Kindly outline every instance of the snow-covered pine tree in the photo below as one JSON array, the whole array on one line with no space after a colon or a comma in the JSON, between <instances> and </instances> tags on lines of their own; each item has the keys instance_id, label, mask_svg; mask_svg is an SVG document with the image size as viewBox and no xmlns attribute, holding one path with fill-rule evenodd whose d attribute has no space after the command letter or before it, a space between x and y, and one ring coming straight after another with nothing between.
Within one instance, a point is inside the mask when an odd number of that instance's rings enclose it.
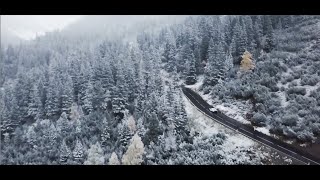
<instances>
[{"instance_id":1,"label":"snow-covered pine tree","mask_svg":"<svg viewBox=\"0 0 320 180\"><path fill-rule=\"evenodd\" d=\"M93 82L89 80L88 83L88 85L85 91L85 94L83 102L83 106L84 110L86 113L86 114L90 114L93 110L93 103L92 105L93 98L94 88L92 83Z\"/></svg>"},{"instance_id":2,"label":"snow-covered pine tree","mask_svg":"<svg viewBox=\"0 0 320 180\"><path fill-rule=\"evenodd\" d=\"M261 17L260 16L256 16L256 18L253 28L254 26L254 38L257 45L258 49L261 49L262 48L261 43L261 39L263 35L263 31L262 33L263 30Z\"/></svg>"},{"instance_id":3,"label":"snow-covered pine tree","mask_svg":"<svg viewBox=\"0 0 320 180\"><path fill-rule=\"evenodd\" d=\"M76 141L75 149L74 147L73 154L73 158L78 161L82 162L84 154L84 151L83 146L80 140L78 138Z\"/></svg>"},{"instance_id":4,"label":"snow-covered pine tree","mask_svg":"<svg viewBox=\"0 0 320 180\"><path fill-rule=\"evenodd\" d=\"M105 102L106 97L105 96L107 95L104 88L103 89L103 85L101 81L93 81L93 90L92 103L92 107L93 107L92 111L97 110L104 110L105 108L104 104Z\"/></svg>"},{"instance_id":5,"label":"snow-covered pine tree","mask_svg":"<svg viewBox=\"0 0 320 180\"><path fill-rule=\"evenodd\" d=\"M166 40L165 47L163 55L162 61L166 63L166 69L168 72L172 72L174 67L176 67L176 59L175 54L176 56L176 51L175 40L173 35L171 31L169 29L166 34Z\"/></svg>"},{"instance_id":6,"label":"snow-covered pine tree","mask_svg":"<svg viewBox=\"0 0 320 180\"><path fill-rule=\"evenodd\" d=\"M213 86L217 84L220 80L224 80L226 68L225 67L225 62L226 56L223 49L223 45L222 43L214 44L213 40L210 41L209 52L209 56L208 63L205 74L205 80L204 85L207 86Z\"/></svg>"},{"instance_id":7,"label":"snow-covered pine tree","mask_svg":"<svg viewBox=\"0 0 320 180\"><path fill-rule=\"evenodd\" d=\"M60 157L59 162L63 164L64 162L65 164L70 157L71 159L71 154L72 156L70 148L67 146L65 138L64 140L63 138L62 143L60 147Z\"/></svg>"},{"instance_id":8,"label":"snow-covered pine tree","mask_svg":"<svg viewBox=\"0 0 320 180\"><path fill-rule=\"evenodd\" d=\"M121 144L119 144L122 150L125 150L129 144L130 142L130 140L133 135L130 130L126 121L128 121L124 118L120 124L119 123L118 127L119 143Z\"/></svg>"},{"instance_id":9,"label":"snow-covered pine tree","mask_svg":"<svg viewBox=\"0 0 320 180\"><path fill-rule=\"evenodd\" d=\"M146 129L145 129L143 121L143 117L140 117L137 121L137 133L142 139L146 133Z\"/></svg>"},{"instance_id":10,"label":"snow-covered pine tree","mask_svg":"<svg viewBox=\"0 0 320 180\"><path fill-rule=\"evenodd\" d=\"M240 55L244 52L245 52L246 49L248 49L248 43L247 34L245 28L246 27L241 27L240 25L240 33L238 39L237 37L238 53Z\"/></svg>"},{"instance_id":11,"label":"snow-covered pine tree","mask_svg":"<svg viewBox=\"0 0 320 180\"><path fill-rule=\"evenodd\" d=\"M189 134L188 124L187 123L188 119L187 116L183 102L182 96L181 93L177 93L175 97L175 104L176 104L174 108L175 108L175 112L176 116L175 119L175 124L176 130L181 137L182 135L182 138L186 138Z\"/></svg>"},{"instance_id":12,"label":"snow-covered pine tree","mask_svg":"<svg viewBox=\"0 0 320 180\"><path fill-rule=\"evenodd\" d=\"M60 134L64 137L69 133L70 133L70 126L69 121L65 112L63 112L60 117L57 121L56 125L57 129L57 130L59 133Z\"/></svg>"},{"instance_id":13,"label":"snow-covered pine tree","mask_svg":"<svg viewBox=\"0 0 320 180\"><path fill-rule=\"evenodd\" d=\"M110 137L111 129L109 121L108 122L106 118L103 119L103 124L104 128L101 135L101 143L102 147L105 147L112 144L110 144L111 142Z\"/></svg>"},{"instance_id":14,"label":"snow-covered pine tree","mask_svg":"<svg viewBox=\"0 0 320 180\"><path fill-rule=\"evenodd\" d=\"M8 133L4 133L3 135L4 137L3 141L3 145L9 145L10 143L10 134Z\"/></svg>"},{"instance_id":15,"label":"snow-covered pine tree","mask_svg":"<svg viewBox=\"0 0 320 180\"><path fill-rule=\"evenodd\" d=\"M67 74L65 78L65 82L63 82L61 98L61 112L64 112L68 114L70 113L71 108L73 100L73 96L72 81L71 77Z\"/></svg>"},{"instance_id":16,"label":"snow-covered pine tree","mask_svg":"<svg viewBox=\"0 0 320 180\"><path fill-rule=\"evenodd\" d=\"M33 86L32 90L31 88L30 101L28 105L28 116L35 120L36 119L40 118L41 112L40 112L41 110L40 109L42 105L41 103L41 99L40 98L38 89L36 85L33 85Z\"/></svg>"},{"instance_id":17,"label":"snow-covered pine tree","mask_svg":"<svg viewBox=\"0 0 320 180\"><path fill-rule=\"evenodd\" d=\"M152 142L156 143L160 134L162 134L162 130L159 123L159 120L156 113L153 111L148 111L144 116L144 120L145 118L147 122L146 125L146 132L144 138L146 144L149 145L151 141Z\"/></svg>"},{"instance_id":18,"label":"snow-covered pine tree","mask_svg":"<svg viewBox=\"0 0 320 180\"><path fill-rule=\"evenodd\" d=\"M114 151L111 155L111 157L110 157L108 165L120 165L120 162L116 153Z\"/></svg>"},{"instance_id":19,"label":"snow-covered pine tree","mask_svg":"<svg viewBox=\"0 0 320 180\"><path fill-rule=\"evenodd\" d=\"M82 124L80 120L80 119L81 118L77 119L74 121L75 131L76 135L79 136L81 135L82 128Z\"/></svg>"},{"instance_id":20,"label":"snow-covered pine tree","mask_svg":"<svg viewBox=\"0 0 320 180\"><path fill-rule=\"evenodd\" d=\"M82 115L80 114L79 109L80 108L76 103L72 103L71 109L70 110L70 114L69 116L71 121L75 121L81 118Z\"/></svg>"},{"instance_id":21,"label":"snow-covered pine tree","mask_svg":"<svg viewBox=\"0 0 320 180\"><path fill-rule=\"evenodd\" d=\"M127 124L131 133L134 134L137 130L136 123L133 116L131 115L127 117Z\"/></svg>"},{"instance_id":22,"label":"snow-covered pine tree","mask_svg":"<svg viewBox=\"0 0 320 180\"><path fill-rule=\"evenodd\" d=\"M202 38L200 44L200 61L202 62L206 62L208 58L208 52L210 37L211 36L209 31L208 22L208 18L205 17L207 16L204 16L200 17L199 27L201 36Z\"/></svg>"},{"instance_id":23,"label":"snow-covered pine tree","mask_svg":"<svg viewBox=\"0 0 320 180\"><path fill-rule=\"evenodd\" d=\"M225 68L226 72L228 72L232 69L234 65L233 64L233 58L230 52L226 55Z\"/></svg>"},{"instance_id":24,"label":"snow-covered pine tree","mask_svg":"<svg viewBox=\"0 0 320 180\"><path fill-rule=\"evenodd\" d=\"M194 55L189 45L185 45L183 53L184 62L186 62L186 76L186 84L188 85L195 84L197 79L196 80L197 75L196 74L195 59Z\"/></svg>"},{"instance_id":25,"label":"snow-covered pine tree","mask_svg":"<svg viewBox=\"0 0 320 180\"><path fill-rule=\"evenodd\" d=\"M88 149L88 154L87 159L84 163L84 165L104 165L105 161L105 159L103 151L98 141L96 144L91 145L89 151Z\"/></svg>"},{"instance_id":26,"label":"snow-covered pine tree","mask_svg":"<svg viewBox=\"0 0 320 180\"><path fill-rule=\"evenodd\" d=\"M36 144L37 140L37 135L34 130L34 126L29 126L27 132L26 131L26 136L28 144L32 146L34 148Z\"/></svg>"},{"instance_id":27,"label":"snow-covered pine tree","mask_svg":"<svg viewBox=\"0 0 320 180\"><path fill-rule=\"evenodd\" d=\"M54 147L57 141L58 135L57 129L56 128L52 122L49 128L49 142L52 147Z\"/></svg>"},{"instance_id":28,"label":"snow-covered pine tree","mask_svg":"<svg viewBox=\"0 0 320 180\"><path fill-rule=\"evenodd\" d=\"M275 46L274 32L273 29L271 20L269 16L266 16L265 21L266 19L265 25L266 23L266 37L265 42L264 49L267 53L271 51Z\"/></svg>"},{"instance_id":29,"label":"snow-covered pine tree","mask_svg":"<svg viewBox=\"0 0 320 180\"><path fill-rule=\"evenodd\" d=\"M112 109L114 114L123 114L128 102L128 89L127 82L126 84L124 73L125 75L124 69L125 69L121 64L121 62L119 62L117 66L117 71L116 80L117 78L116 86L112 92ZM123 57L119 58L121 59L125 58Z\"/></svg>"},{"instance_id":30,"label":"snow-covered pine tree","mask_svg":"<svg viewBox=\"0 0 320 180\"><path fill-rule=\"evenodd\" d=\"M49 119L59 115L58 113L59 111L59 98L58 100L59 90L60 86L59 85L58 79L56 79L54 75L55 73L53 65L50 65L49 67L48 82L47 89L46 87L47 92L45 106L46 115Z\"/></svg>"},{"instance_id":31,"label":"snow-covered pine tree","mask_svg":"<svg viewBox=\"0 0 320 180\"><path fill-rule=\"evenodd\" d=\"M143 142L142 142L140 137L136 134L132 137L131 142L128 148L128 149L124 155L123 154L122 160L122 164L125 165L140 165L143 161L143 159L142 158L145 151Z\"/></svg>"},{"instance_id":32,"label":"snow-covered pine tree","mask_svg":"<svg viewBox=\"0 0 320 180\"><path fill-rule=\"evenodd\" d=\"M16 83L14 87L14 94L16 98L17 105L17 111L14 112L17 119L16 120L21 122L21 121L24 122L27 120L28 116L28 105L30 101L31 90L32 88L32 82L30 81L34 78L31 75L29 76L20 72L19 73L17 79L15 83Z\"/></svg>"}]
</instances>

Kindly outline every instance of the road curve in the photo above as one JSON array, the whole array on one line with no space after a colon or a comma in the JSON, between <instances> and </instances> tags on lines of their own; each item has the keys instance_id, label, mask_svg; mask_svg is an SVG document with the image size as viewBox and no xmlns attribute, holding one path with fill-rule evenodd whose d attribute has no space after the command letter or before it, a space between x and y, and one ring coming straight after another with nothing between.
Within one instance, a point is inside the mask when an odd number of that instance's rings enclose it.
<instances>
[{"instance_id":1,"label":"road curve","mask_svg":"<svg viewBox=\"0 0 320 180\"><path fill-rule=\"evenodd\" d=\"M255 131L253 127L241 123L236 120L229 117L220 112L213 113L209 109L213 107L207 103L201 96L192 90L186 87L182 87L182 91L187 98L191 103L193 105L201 112L208 117L221 124L231 129L236 131L245 136L253 140L271 148L281 152L294 159L301 162L302 164L311 165L320 165L320 159L313 156L307 152L299 148L293 146L284 142L262 133L258 131Z\"/></svg>"}]
</instances>

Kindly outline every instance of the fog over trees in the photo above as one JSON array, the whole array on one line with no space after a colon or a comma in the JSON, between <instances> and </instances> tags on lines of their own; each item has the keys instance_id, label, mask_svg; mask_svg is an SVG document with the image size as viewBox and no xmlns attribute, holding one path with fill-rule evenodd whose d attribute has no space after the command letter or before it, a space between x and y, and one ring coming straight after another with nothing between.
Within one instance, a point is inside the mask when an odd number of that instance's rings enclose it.
<instances>
[{"instance_id":1,"label":"fog over trees","mask_svg":"<svg viewBox=\"0 0 320 180\"><path fill-rule=\"evenodd\" d=\"M245 117L252 125L268 128L272 134L305 142L313 142L320 134L320 67L319 16L273 15L257 15L225 16L208 15L198 16L86 16L58 31L53 31L25 42L1 46L0 75L1 164L84 164L88 165L177 164L262 164L262 159L257 156L248 161L233 160L221 151L227 138L223 132L208 136L191 132L190 121L180 88L181 83L193 85L203 79L199 92L208 95L213 102L228 104L238 102L251 104Z\"/></svg>"}]
</instances>

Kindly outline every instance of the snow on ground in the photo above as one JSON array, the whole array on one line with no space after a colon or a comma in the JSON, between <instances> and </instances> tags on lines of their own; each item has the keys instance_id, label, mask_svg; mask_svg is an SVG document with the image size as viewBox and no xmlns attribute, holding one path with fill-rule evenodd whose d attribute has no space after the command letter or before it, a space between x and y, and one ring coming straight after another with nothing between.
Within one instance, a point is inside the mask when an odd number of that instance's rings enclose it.
<instances>
[{"instance_id":1,"label":"snow on ground","mask_svg":"<svg viewBox=\"0 0 320 180\"><path fill-rule=\"evenodd\" d=\"M184 100L188 119L192 121L188 122L190 123L191 131L193 132L197 132L201 134L210 136L218 133L222 133L226 135L227 139L223 146L226 151L230 151L238 147L243 147L247 148L255 146L256 144L254 141L236 132L221 125L210 118L201 113L197 108L193 106L185 96L183 96L183 100Z\"/></svg>"},{"instance_id":2,"label":"snow on ground","mask_svg":"<svg viewBox=\"0 0 320 180\"><path fill-rule=\"evenodd\" d=\"M270 131L269 133L269 128L267 127L254 127L255 130L260 132L269 136L271 136Z\"/></svg>"},{"instance_id":3,"label":"snow on ground","mask_svg":"<svg viewBox=\"0 0 320 180\"><path fill-rule=\"evenodd\" d=\"M299 145L302 147L306 147L308 145L305 143Z\"/></svg>"},{"instance_id":4,"label":"snow on ground","mask_svg":"<svg viewBox=\"0 0 320 180\"><path fill-rule=\"evenodd\" d=\"M289 140L288 140L284 142L287 142L285 143L291 144L295 141Z\"/></svg>"},{"instance_id":5,"label":"snow on ground","mask_svg":"<svg viewBox=\"0 0 320 180\"><path fill-rule=\"evenodd\" d=\"M224 104L220 104L220 105L213 106L223 113L230 117L231 117L244 124L250 124L250 122L244 118L244 116L246 112L245 110L241 108L242 109L238 108L241 107L234 104L230 104L226 105Z\"/></svg>"},{"instance_id":6,"label":"snow on ground","mask_svg":"<svg viewBox=\"0 0 320 180\"><path fill-rule=\"evenodd\" d=\"M284 91L278 91L277 94L281 101L281 105L282 107L286 107L289 103L286 99L286 92ZM288 88L288 84L290 83L286 83L284 86L280 81L277 83L277 88L278 86L280 90L281 87L284 87L286 89Z\"/></svg>"},{"instance_id":7,"label":"snow on ground","mask_svg":"<svg viewBox=\"0 0 320 180\"><path fill-rule=\"evenodd\" d=\"M193 106L185 96L183 96L183 99L185 104L185 108L187 113L188 119L191 119L190 124L192 131L195 131L203 134L204 135L211 135L219 133L219 132L223 130L220 128L219 130L218 124L212 122L214 121L208 117L204 115L199 111L198 112L197 108Z\"/></svg>"},{"instance_id":8,"label":"snow on ground","mask_svg":"<svg viewBox=\"0 0 320 180\"><path fill-rule=\"evenodd\" d=\"M306 85L301 87L307 88L306 89L306 95L304 96L309 96L311 91L315 90L320 87L320 82L319 82L314 86Z\"/></svg>"},{"instance_id":9,"label":"snow on ground","mask_svg":"<svg viewBox=\"0 0 320 180\"><path fill-rule=\"evenodd\" d=\"M285 97L286 93L284 91L280 92L279 90L277 93L277 94L281 101L281 105L282 107L286 107L289 103L290 102L286 100L286 95Z\"/></svg>"},{"instance_id":10,"label":"snow on ground","mask_svg":"<svg viewBox=\"0 0 320 180\"><path fill-rule=\"evenodd\" d=\"M162 69L161 68L160 75L161 76L163 83L164 81L165 90L167 89L167 85L165 84L169 83L167 84L172 84L173 82L173 80L170 74L164 70ZM183 84L183 80L180 80L180 81L176 83L179 85Z\"/></svg>"},{"instance_id":11,"label":"snow on ground","mask_svg":"<svg viewBox=\"0 0 320 180\"><path fill-rule=\"evenodd\" d=\"M164 70L161 69L160 73L161 73L162 80L165 82L172 83L173 80L170 78L168 77L170 77L169 73Z\"/></svg>"},{"instance_id":12,"label":"snow on ground","mask_svg":"<svg viewBox=\"0 0 320 180\"><path fill-rule=\"evenodd\" d=\"M203 114L194 107L184 95L183 98L184 101L188 119L192 134L196 132L202 135L208 136L220 133L224 134L226 136L226 140L224 142L221 146L221 149L216 151L225 158L220 163L227 164L261 164L260 160L265 159L269 159L269 153L263 151L259 148L256 148L259 144L248 138L216 122L210 118Z\"/></svg>"},{"instance_id":13,"label":"snow on ground","mask_svg":"<svg viewBox=\"0 0 320 180\"><path fill-rule=\"evenodd\" d=\"M292 164L292 160L286 157L285 156L285 160L283 160L289 164Z\"/></svg>"},{"instance_id":14,"label":"snow on ground","mask_svg":"<svg viewBox=\"0 0 320 180\"><path fill-rule=\"evenodd\" d=\"M203 75L199 75L201 76L198 76L197 83L196 83L193 85L186 85L185 87L189 88L195 91L199 91L199 90L202 85L204 80L204 76Z\"/></svg>"},{"instance_id":15,"label":"snow on ground","mask_svg":"<svg viewBox=\"0 0 320 180\"><path fill-rule=\"evenodd\" d=\"M250 139L247 138L239 134L235 134L235 135L230 136L229 135L227 140L223 145L224 149L228 150L232 150L239 147L243 147L247 148L251 147L255 145L255 142Z\"/></svg>"}]
</instances>

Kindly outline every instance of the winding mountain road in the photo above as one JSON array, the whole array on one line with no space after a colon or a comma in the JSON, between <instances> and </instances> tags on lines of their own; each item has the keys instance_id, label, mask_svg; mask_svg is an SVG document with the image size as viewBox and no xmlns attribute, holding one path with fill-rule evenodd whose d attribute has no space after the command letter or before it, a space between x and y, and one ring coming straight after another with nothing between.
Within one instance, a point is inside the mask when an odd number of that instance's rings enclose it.
<instances>
[{"instance_id":1,"label":"winding mountain road","mask_svg":"<svg viewBox=\"0 0 320 180\"><path fill-rule=\"evenodd\" d=\"M236 120L229 117L220 112L211 112L209 108L214 108L206 102L201 96L192 90L186 87L182 87L182 91L186 97L191 103L194 106L201 112L208 117L217 122L253 140L266 146L281 152L294 159L304 164L309 165L320 165L320 159L313 156L305 151L301 149L269 136L258 131L255 131L253 127L241 123Z\"/></svg>"}]
</instances>

